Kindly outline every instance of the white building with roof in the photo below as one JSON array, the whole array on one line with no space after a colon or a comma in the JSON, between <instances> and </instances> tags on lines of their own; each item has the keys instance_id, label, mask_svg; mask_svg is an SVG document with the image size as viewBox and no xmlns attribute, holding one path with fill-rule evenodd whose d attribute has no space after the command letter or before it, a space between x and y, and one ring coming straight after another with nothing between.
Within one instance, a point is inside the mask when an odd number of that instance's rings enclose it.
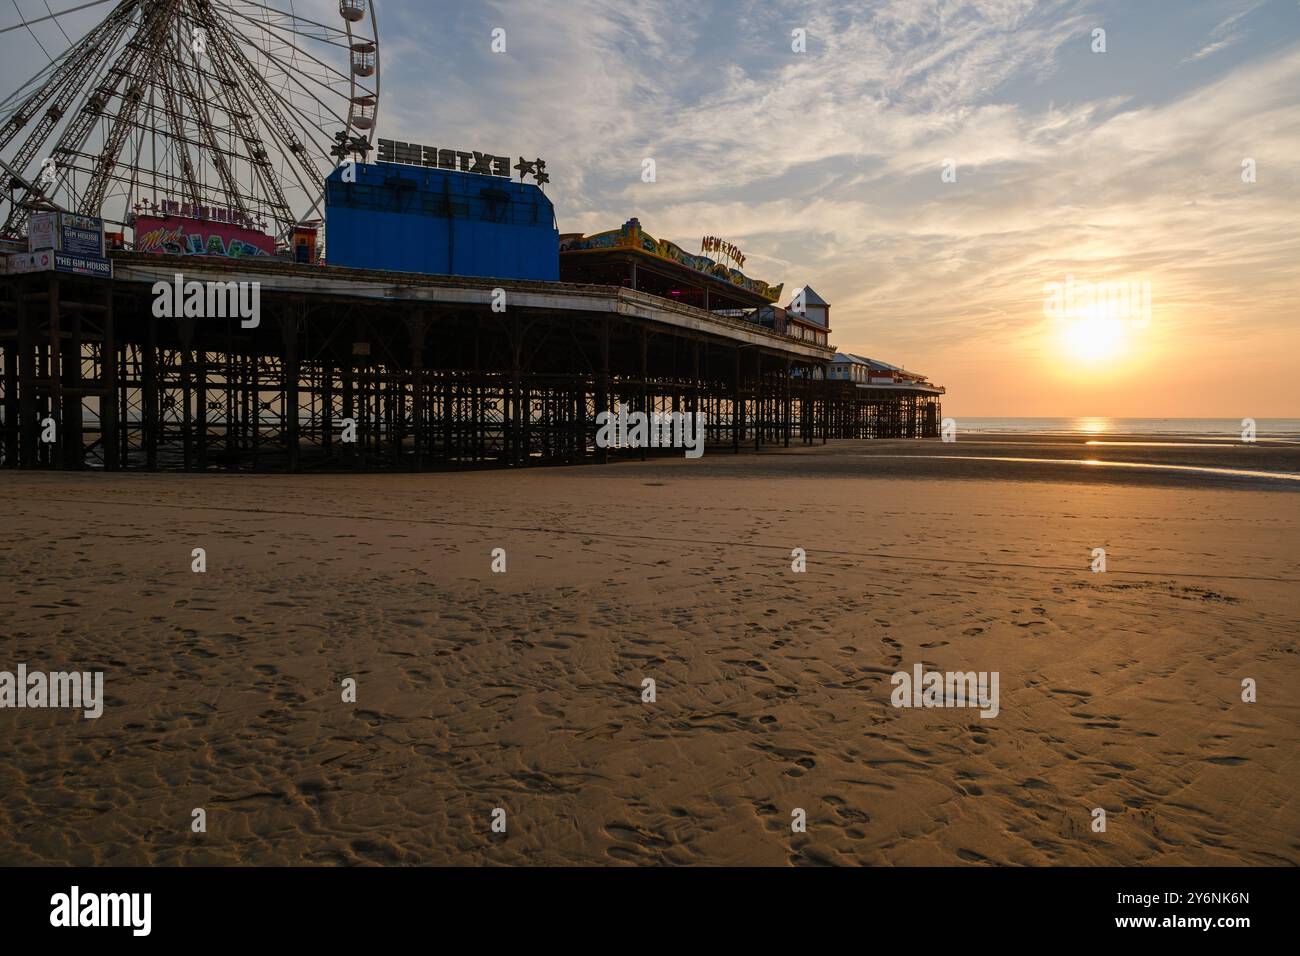
<instances>
[{"instance_id":1,"label":"white building with roof","mask_svg":"<svg viewBox=\"0 0 1300 956\"><path fill-rule=\"evenodd\" d=\"M945 388L930 383L924 374L911 372L895 365L851 353L836 352L828 368L827 376L830 380L849 382L864 387L921 391L933 394L945 394Z\"/></svg>"},{"instance_id":2,"label":"white building with roof","mask_svg":"<svg viewBox=\"0 0 1300 956\"><path fill-rule=\"evenodd\" d=\"M805 285L794 293L790 302L784 309L786 324L786 333L800 339L822 345L827 345L830 330L829 317L830 305L809 286Z\"/></svg>"}]
</instances>

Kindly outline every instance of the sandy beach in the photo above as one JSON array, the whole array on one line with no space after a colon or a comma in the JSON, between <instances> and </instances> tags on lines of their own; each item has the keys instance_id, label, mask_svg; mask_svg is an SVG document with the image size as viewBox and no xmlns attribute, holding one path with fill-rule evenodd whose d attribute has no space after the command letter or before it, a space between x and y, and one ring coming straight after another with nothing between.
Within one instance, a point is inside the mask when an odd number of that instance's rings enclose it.
<instances>
[{"instance_id":1,"label":"sandy beach","mask_svg":"<svg viewBox=\"0 0 1300 956\"><path fill-rule=\"evenodd\" d=\"M1300 445L1088 445L1080 437L974 437L953 443L877 441L561 469L413 475L241 475L6 473L0 476L6 533L0 543L0 669L103 670L106 702L98 720L67 710L0 709L0 864L973 864L1268 865L1300 863L1298 624L1300 620L1300 482L1221 472L1080 464L1083 459L1300 474ZM1000 713L893 707L890 675L916 666L1000 673ZM791 571L793 548L807 550L807 572ZM206 573L191 571L192 549L206 549ZM206 810L207 832L191 832L193 809ZM506 549L507 572L492 573L494 548ZM807 833L790 832L795 809L806 810ZM1106 549L1107 571L1091 572L1094 548ZM1244 678L1257 682L1258 702L1242 702ZM493 809L505 810L506 833L491 832ZM356 680L356 703L341 700L344 679ZM643 679L655 680L656 701L642 702ZM1105 809L1106 832L1092 831L1094 809Z\"/></svg>"}]
</instances>

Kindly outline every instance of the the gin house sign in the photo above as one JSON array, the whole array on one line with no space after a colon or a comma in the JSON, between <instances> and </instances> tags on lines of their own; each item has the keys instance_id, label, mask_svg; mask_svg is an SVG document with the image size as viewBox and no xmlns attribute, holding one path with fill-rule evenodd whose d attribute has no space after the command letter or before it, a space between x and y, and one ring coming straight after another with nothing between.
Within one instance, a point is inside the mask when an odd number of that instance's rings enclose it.
<instances>
[{"instance_id":1,"label":"the gin house sign","mask_svg":"<svg viewBox=\"0 0 1300 956\"><path fill-rule=\"evenodd\" d=\"M380 138L378 142L378 161L383 162L457 170L479 174L510 178L510 158L473 151L461 151L412 143L401 142Z\"/></svg>"}]
</instances>

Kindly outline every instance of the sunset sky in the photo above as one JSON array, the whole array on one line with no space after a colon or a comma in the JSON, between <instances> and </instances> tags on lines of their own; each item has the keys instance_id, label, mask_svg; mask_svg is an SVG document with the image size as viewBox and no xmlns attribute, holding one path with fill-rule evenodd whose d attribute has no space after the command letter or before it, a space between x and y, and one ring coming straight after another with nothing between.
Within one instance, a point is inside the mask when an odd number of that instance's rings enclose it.
<instances>
[{"instance_id":1,"label":"sunset sky","mask_svg":"<svg viewBox=\"0 0 1300 956\"><path fill-rule=\"evenodd\" d=\"M575 1L453 4L435 16L426 3L381 3L385 80L382 128L391 137L546 157L561 231L600 231L637 215L648 232L696 251L702 234L722 235L747 252L746 272L790 289L808 282L830 302L837 346L923 371L949 388L946 415L1300 416L1300 171L1300 5L1294 0L1123 2L848 2L626 3ZM1093 322L1111 357L1087 359L1089 329L1072 330L1044 315L1045 285L1076 282L1149 281L1150 321ZM490 52L491 30L506 29L507 53ZM807 30L807 53L791 52L794 28ZM640 181L644 157L655 158L657 182ZM1242 160L1255 159L1256 183L1242 183ZM1093 53L1093 29L1106 29L1106 53ZM957 182L940 180L947 158L957 161Z\"/></svg>"},{"instance_id":2,"label":"sunset sky","mask_svg":"<svg viewBox=\"0 0 1300 956\"><path fill-rule=\"evenodd\" d=\"M637 215L648 232L697 252L702 234L718 235L745 250L748 274L792 289L807 282L832 304L833 344L929 374L949 389L944 414L1268 417L1300 416L1300 4L1295 0L1031 0L835 2L541 0L465 3L383 0L378 4L383 82L378 136L547 159L560 232L601 232ZM1064 318L1045 315L1046 289L1072 283L1131 283L1149 290L1150 315L1123 317L1079 305ZM30 72L29 48L0 66L6 89ZM337 21L334 0L302 0L295 8ZM506 53L491 52L492 30L506 30ZM806 30L806 53L791 51L795 29ZM656 160L656 182L641 181L645 158ZM1256 182L1242 182L1244 160L1253 160ZM1105 29L1105 52L1093 52L1097 28ZM951 158L957 181L941 178Z\"/></svg>"}]
</instances>

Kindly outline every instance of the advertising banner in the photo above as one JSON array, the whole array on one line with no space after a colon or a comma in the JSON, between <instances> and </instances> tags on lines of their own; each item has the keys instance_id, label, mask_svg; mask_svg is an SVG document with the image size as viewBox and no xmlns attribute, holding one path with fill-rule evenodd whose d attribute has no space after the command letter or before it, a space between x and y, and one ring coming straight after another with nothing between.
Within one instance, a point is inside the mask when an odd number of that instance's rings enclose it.
<instances>
[{"instance_id":1,"label":"advertising banner","mask_svg":"<svg viewBox=\"0 0 1300 956\"><path fill-rule=\"evenodd\" d=\"M136 251L176 255L202 255L232 258L271 256L275 251L274 238L266 234L227 223L180 217L138 216L134 226Z\"/></svg>"},{"instance_id":2,"label":"advertising banner","mask_svg":"<svg viewBox=\"0 0 1300 956\"><path fill-rule=\"evenodd\" d=\"M104 257L104 243L103 222L101 218L64 213L60 215L58 249L62 252L74 256Z\"/></svg>"},{"instance_id":3,"label":"advertising banner","mask_svg":"<svg viewBox=\"0 0 1300 956\"><path fill-rule=\"evenodd\" d=\"M8 274L20 274L47 270L53 268L53 258L54 254L52 250L44 250L39 252L23 253L8 256L7 269Z\"/></svg>"},{"instance_id":4,"label":"advertising banner","mask_svg":"<svg viewBox=\"0 0 1300 956\"><path fill-rule=\"evenodd\" d=\"M104 239L102 218L57 211L33 212L29 219L28 236L28 248L30 252L56 250L76 256L104 257Z\"/></svg>"},{"instance_id":5,"label":"advertising banner","mask_svg":"<svg viewBox=\"0 0 1300 956\"><path fill-rule=\"evenodd\" d=\"M7 269L8 274L19 274L54 270L64 273L110 279L113 275L112 262L103 256L79 256L48 249L36 252L8 256Z\"/></svg>"},{"instance_id":6,"label":"advertising banner","mask_svg":"<svg viewBox=\"0 0 1300 956\"><path fill-rule=\"evenodd\" d=\"M112 262L101 256L79 256L61 252L54 252L54 267L56 271L102 278L112 278Z\"/></svg>"},{"instance_id":7,"label":"advertising banner","mask_svg":"<svg viewBox=\"0 0 1300 956\"><path fill-rule=\"evenodd\" d=\"M56 243L57 229L57 212L33 212L29 218L28 233L28 252L34 252L53 249Z\"/></svg>"}]
</instances>

